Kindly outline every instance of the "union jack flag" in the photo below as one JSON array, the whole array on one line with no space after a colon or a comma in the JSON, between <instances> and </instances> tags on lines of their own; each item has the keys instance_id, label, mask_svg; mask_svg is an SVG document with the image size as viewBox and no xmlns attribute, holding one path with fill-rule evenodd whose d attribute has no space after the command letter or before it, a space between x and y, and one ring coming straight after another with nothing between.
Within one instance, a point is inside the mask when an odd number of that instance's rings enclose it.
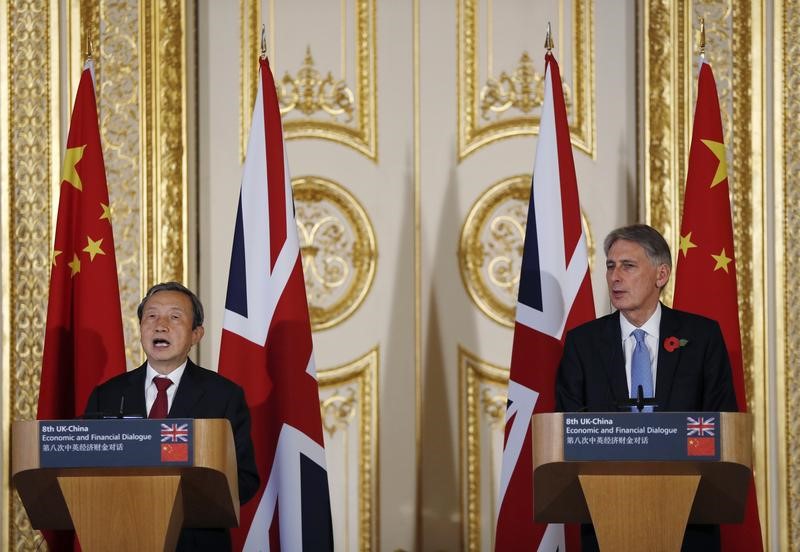
<instances>
[{"instance_id":1,"label":"union jack flag","mask_svg":"<svg viewBox=\"0 0 800 552\"><path fill-rule=\"evenodd\" d=\"M578 192L566 113L558 64L551 52L545 55L545 88L522 261L510 373L495 545L496 551L519 550L522 542L528 550L563 551L578 545L577 531L564 532L563 525L533 523L533 457L530 420L533 413L552 412L555 406L555 379L563 348L563 339L566 331L595 317L585 237L581 223Z\"/></svg>"},{"instance_id":2,"label":"union jack flag","mask_svg":"<svg viewBox=\"0 0 800 552\"><path fill-rule=\"evenodd\" d=\"M187 423L181 424L167 424L161 423L161 442L188 442L188 436L189 432Z\"/></svg>"},{"instance_id":3,"label":"union jack flag","mask_svg":"<svg viewBox=\"0 0 800 552\"><path fill-rule=\"evenodd\" d=\"M333 542L330 503L317 381L313 356L311 331L288 166L284 149L281 121L274 80L266 59L260 59L260 74L242 179L233 241L220 351L219 372L241 385L245 391L252 418L252 432L256 461L262 485L254 499L242 506L240 527L232 532L234 549L273 551L332 550Z\"/></svg>"},{"instance_id":4,"label":"union jack flag","mask_svg":"<svg viewBox=\"0 0 800 552\"><path fill-rule=\"evenodd\" d=\"M716 425L714 417L708 418L700 417L696 418L692 417L687 417L687 436L715 436L715 429Z\"/></svg>"}]
</instances>

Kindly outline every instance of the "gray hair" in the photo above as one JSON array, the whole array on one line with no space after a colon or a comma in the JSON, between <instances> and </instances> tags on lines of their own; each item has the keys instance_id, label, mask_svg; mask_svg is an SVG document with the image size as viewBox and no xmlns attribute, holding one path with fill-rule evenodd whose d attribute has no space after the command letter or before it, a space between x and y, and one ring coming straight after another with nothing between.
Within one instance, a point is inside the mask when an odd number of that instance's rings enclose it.
<instances>
[{"instance_id":1,"label":"gray hair","mask_svg":"<svg viewBox=\"0 0 800 552\"><path fill-rule=\"evenodd\" d=\"M604 251L607 257L610 249L617 240L626 240L639 244L644 250L649 260L656 266L664 264L671 268L672 264L670 249L664 237L655 229L649 225L641 224L635 224L616 229L609 233L604 242Z\"/></svg>"},{"instance_id":2,"label":"gray hair","mask_svg":"<svg viewBox=\"0 0 800 552\"><path fill-rule=\"evenodd\" d=\"M150 288L138 306L137 311L138 320L141 323L144 308L147 301L156 293L163 291L178 291L188 296L191 299L193 319L192 329L202 326L204 319L204 312L202 304L197 296L190 290L179 282L171 281L170 282L158 283Z\"/></svg>"}]
</instances>

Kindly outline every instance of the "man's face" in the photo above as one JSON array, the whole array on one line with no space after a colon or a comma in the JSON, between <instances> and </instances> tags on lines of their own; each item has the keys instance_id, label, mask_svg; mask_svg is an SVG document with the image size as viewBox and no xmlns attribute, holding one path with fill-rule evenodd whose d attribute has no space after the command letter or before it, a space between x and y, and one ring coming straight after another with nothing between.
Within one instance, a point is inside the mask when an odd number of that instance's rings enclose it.
<instances>
[{"instance_id":1,"label":"man's face","mask_svg":"<svg viewBox=\"0 0 800 552\"><path fill-rule=\"evenodd\" d=\"M612 305L624 315L634 326L640 326L647 321L654 311L658 302L661 288L666 284L671 268L664 264L656 266L651 262L642 246L635 242L620 239L615 241L609 250L606 263L606 278Z\"/></svg>"},{"instance_id":2,"label":"man's face","mask_svg":"<svg viewBox=\"0 0 800 552\"><path fill-rule=\"evenodd\" d=\"M202 325L192 329L193 319L192 302L188 295L178 291L159 291L150 297L144 305L140 326L141 342L149 363L159 373L168 374L186 361L191 347L200 341L204 332Z\"/></svg>"}]
</instances>

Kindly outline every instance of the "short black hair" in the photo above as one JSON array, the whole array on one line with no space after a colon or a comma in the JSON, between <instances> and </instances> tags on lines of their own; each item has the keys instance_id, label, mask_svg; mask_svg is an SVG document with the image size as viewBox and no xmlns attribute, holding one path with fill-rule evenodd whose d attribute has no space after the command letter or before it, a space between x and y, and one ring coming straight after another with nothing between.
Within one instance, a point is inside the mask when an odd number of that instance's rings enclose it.
<instances>
[{"instance_id":1,"label":"short black hair","mask_svg":"<svg viewBox=\"0 0 800 552\"><path fill-rule=\"evenodd\" d=\"M656 266L663 264L667 265L671 270L672 264L671 253L668 244L662 235L654 228L645 224L635 224L616 229L609 233L604 242L604 251L607 256L610 249L617 240L626 240L639 244L644 250L649 260Z\"/></svg>"},{"instance_id":2,"label":"short black hair","mask_svg":"<svg viewBox=\"0 0 800 552\"><path fill-rule=\"evenodd\" d=\"M178 291L188 296L191 300L193 315L193 321L192 330L203 325L204 317L204 310L201 302L197 296L189 289L180 283L175 281L170 281L156 284L149 289L138 306L137 311L138 320L141 323L144 307L147 301L156 293L163 291Z\"/></svg>"}]
</instances>

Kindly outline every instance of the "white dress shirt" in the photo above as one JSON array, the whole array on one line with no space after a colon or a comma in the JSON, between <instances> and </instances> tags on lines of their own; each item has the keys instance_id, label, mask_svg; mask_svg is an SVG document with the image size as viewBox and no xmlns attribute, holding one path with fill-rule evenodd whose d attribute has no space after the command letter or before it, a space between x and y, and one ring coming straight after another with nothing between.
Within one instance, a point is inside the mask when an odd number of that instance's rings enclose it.
<instances>
[{"instance_id":1,"label":"white dress shirt","mask_svg":"<svg viewBox=\"0 0 800 552\"><path fill-rule=\"evenodd\" d=\"M146 370L145 385L144 392L145 390L146 412L149 413L156 398L157 394L157 387L153 382L153 378L158 377L164 377L170 379L173 383L166 390L168 404L167 405L167 413L171 408L174 397L188 362L184 362L183 364L168 374L164 375L159 373L148 364Z\"/></svg>"},{"instance_id":2,"label":"white dress shirt","mask_svg":"<svg viewBox=\"0 0 800 552\"><path fill-rule=\"evenodd\" d=\"M662 309L659 301L653 314L642 326L638 328L628 321L622 313L620 313L620 320L622 343L625 360L625 366L627 382L630 397L631 377L631 368L632 356L636 341L632 333L636 329L643 329L646 333L645 342L649 351L651 371L652 369L653 390L654 396L656 391L656 382L658 351L659 331Z\"/></svg>"}]
</instances>

